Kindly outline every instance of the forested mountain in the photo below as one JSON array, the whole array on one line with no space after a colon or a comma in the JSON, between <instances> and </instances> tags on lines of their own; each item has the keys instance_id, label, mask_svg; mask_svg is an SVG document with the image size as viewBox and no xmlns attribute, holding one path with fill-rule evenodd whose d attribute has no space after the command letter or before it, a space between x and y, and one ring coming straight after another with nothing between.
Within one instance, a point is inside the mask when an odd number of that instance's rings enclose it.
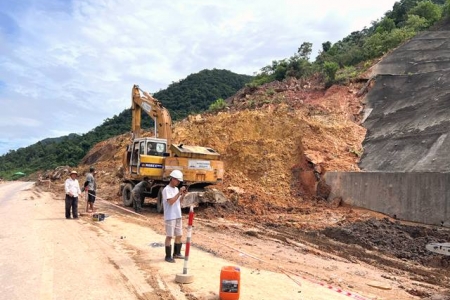
<instances>
[{"instance_id":1,"label":"forested mountain","mask_svg":"<svg viewBox=\"0 0 450 300\"><path fill-rule=\"evenodd\" d=\"M124 133L131 130L131 109L126 109L121 113L105 120L101 125L82 135L74 134L57 138L48 138L30 146L11 151L0 157L0 178L10 179L16 171L20 171L29 174L38 170L51 169L63 165L76 166L93 145L101 141ZM227 70L212 69L214 70L203 70L169 86L167 89L159 91L153 95L156 99L160 100L170 112L173 120L179 120L193 113L203 112L218 99L232 96L247 83L252 80L252 76L236 74ZM148 128L151 124L151 118L146 115L142 117L143 128Z\"/></svg>"},{"instance_id":2,"label":"forested mountain","mask_svg":"<svg viewBox=\"0 0 450 300\"><path fill-rule=\"evenodd\" d=\"M172 83L167 89L155 93L154 97L162 102L166 108L168 108L171 113L172 118L176 120L184 118L190 114L201 112L207 110L214 101L220 98L225 99L233 95L247 83L251 81L254 77L245 75L238 75L229 71L213 69L215 70L204 70L196 74L191 75L180 81Z\"/></svg>"}]
</instances>

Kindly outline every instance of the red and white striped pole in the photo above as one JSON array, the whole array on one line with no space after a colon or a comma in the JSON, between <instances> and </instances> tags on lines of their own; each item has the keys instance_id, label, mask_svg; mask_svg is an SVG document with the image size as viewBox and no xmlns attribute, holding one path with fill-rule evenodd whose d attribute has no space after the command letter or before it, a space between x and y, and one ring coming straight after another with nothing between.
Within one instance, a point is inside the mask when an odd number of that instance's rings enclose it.
<instances>
[{"instance_id":1,"label":"red and white striped pole","mask_svg":"<svg viewBox=\"0 0 450 300\"><path fill-rule=\"evenodd\" d=\"M185 250L185 258L183 270L183 274L187 274L187 265L189 258L190 245L192 232L192 228L194 216L194 213L193 206L190 206L190 209L188 223L187 236Z\"/></svg>"},{"instance_id":2,"label":"red and white striped pole","mask_svg":"<svg viewBox=\"0 0 450 300\"><path fill-rule=\"evenodd\" d=\"M176 282L181 283L192 283L194 280L194 276L190 274L188 275L187 267L189 259L190 245L191 240L192 230L194 215L194 211L193 206L190 206L187 234L185 250L185 256L184 260L183 273L181 274L177 274L176 277Z\"/></svg>"}]
</instances>

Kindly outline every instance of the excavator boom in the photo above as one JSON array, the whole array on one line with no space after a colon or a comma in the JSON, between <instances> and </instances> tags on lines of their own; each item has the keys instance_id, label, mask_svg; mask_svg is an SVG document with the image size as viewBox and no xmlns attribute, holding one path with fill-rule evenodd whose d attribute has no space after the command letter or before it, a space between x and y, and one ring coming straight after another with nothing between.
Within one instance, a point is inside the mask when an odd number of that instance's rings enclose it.
<instances>
[{"instance_id":1,"label":"excavator boom","mask_svg":"<svg viewBox=\"0 0 450 300\"><path fill-rule=\"evenodd\" d=\"M134 138L140 138L141 128L141 121L142 109L154 120L155 126L155 138L167 139L167 144L170 146L172 134L172 122L170 114L166 108L156 99L147 92L140 89L138 85L134 85L132 91L132 104L131 108L132 114L132 131L134 135Z\"/></svg>"}]
</instances>

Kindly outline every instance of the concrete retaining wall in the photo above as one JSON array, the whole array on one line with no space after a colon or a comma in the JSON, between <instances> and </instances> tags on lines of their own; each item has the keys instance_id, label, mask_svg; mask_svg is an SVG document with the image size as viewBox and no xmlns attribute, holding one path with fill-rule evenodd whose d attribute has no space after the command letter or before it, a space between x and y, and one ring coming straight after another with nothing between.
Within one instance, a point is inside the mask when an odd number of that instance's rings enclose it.
<instances>
[{"instance_id":1,"label":"concrete retaining wall","mask_svg":"<svg viewBox=\"0 0 450 300\"><path fill-rule=\"evenodd\" d=\"M355 206L383 213L391 217L395 217L399 219L426 224L450 226L450 173L428 173L412 172L406 173L398 172L394 173L380 172L326 172L325 177L326 182L331 188L330 199L337 197L342 197L343 202Z\"/></svg>"}]
</instances>

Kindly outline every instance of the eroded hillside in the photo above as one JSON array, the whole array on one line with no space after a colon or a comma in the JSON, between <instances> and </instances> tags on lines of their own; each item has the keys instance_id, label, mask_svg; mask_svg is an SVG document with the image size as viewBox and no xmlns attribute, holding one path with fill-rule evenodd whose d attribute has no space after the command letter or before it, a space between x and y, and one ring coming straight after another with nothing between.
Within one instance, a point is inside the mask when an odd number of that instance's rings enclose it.
<instances>
[{"instance_id":1,"label":"eroded hillside","mask_svg":"<svg viewBox=\"0 0 450 300\"><path fill-rule=\"evenodd\" d=\"M291 80L281 83L272 83L252 91L244 89L229 100L230 108L226 111L215 114L207 114L192 116L174 125L173 143L208 146L215 149L220 153L225 164L226 173L223 185L217 187L229 195L239 192L239 205L244 207L250 204L253 212L264 214L265 207L293 207L297 202L315 195L318 174L322 174L327 170L358 170L357 162L361 153L361 144L365 134L365 129L359 125L359 114L361 110L360 98L357 94L360 86L334 86L327 90L316 88L297 80ZM95 164L102 172L101 176L106 183L114 185L118 188L107 195L107 199L112 200L117 198L116 193L119 188L120 179L117 174L125 148L131 136L122 135L97 144L83 160L85 167Z\"/></svg>"}]
</instances>

